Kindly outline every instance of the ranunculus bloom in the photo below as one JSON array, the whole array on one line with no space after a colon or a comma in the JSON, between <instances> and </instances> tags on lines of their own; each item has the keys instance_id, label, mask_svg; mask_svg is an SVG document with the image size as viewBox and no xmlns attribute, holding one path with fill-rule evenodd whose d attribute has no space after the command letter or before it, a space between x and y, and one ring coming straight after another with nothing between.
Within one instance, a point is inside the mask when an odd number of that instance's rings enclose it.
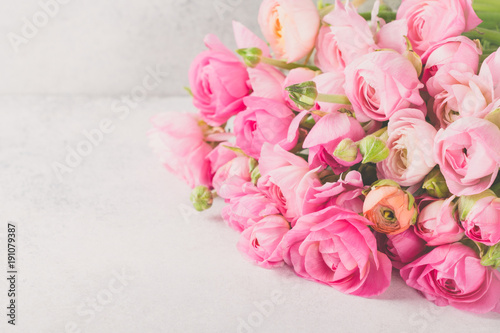
<instances>
[{"instance_id":1,"label":"ranunculus bloom","mask_svg":"<svg viewBox=\"0 0 500 333\"><path fill-rule=\"evenodd\" d=\"M485 313L494 311L500 300L500 272L490 267L481 266L480 259L474 250L460 243L455 243L438 247L429 253L402 268L400 272L402 277L410 287L417 289L429 300L440 306L452 306L459 309L477 313Z\"/></svg>"},{"instance_id":2,"label":"ranunculus bloom","mask_svg":"<svg viewBox=\"0 0 500 333\"><path fill-rule=\"evenodd\" d=\"M205 142L205 132L199 124L200 120L195 114L181 114L163 113L155 116L151 119L153 127L148 133L150 145L159 158L161 162L168 171L178 176L186 182L192 188L203 185L211 188L211 171L210 162L206 157L212 150L212 146Z\"/></svg>"},{"instance_id":3,"label":"ranunculus bloom","mask_svg":"<svg viewBox=\"0 0 500 333\"><path fill-rule=\"evenodd\" d=\"M291 122L294 118L293 112L286 106L282 103L272 100L264 98L250 96L244 99L247 109L236 116L234 123L234 130L236 137L236 144L246 153L250 156L255 158L259 158L261 149L264 143L277 144L286 140Z\"/></svg>"},{"instance_id":4,"label":"ranunculus bloom","mask_svg":"<svg viewBox=\"0 0 500 333\"><path fill-rule=\"evenodd\" d=\"M466 117L458 120L453 123L446 129L441 129L436 136L434 151L434 159L439 165L450 192L458 196L478 194L489 188L493 183L497 175L500 164L500 129L492 123L486 120L472 117Z\"/></svg>"},{"instance_id":5,"label":"ranunculus bloom","mask_svg":"<svg viewBox=\"0 0 500 333\"><path fill-rule=\"evenodd\" d=\"M315 78L317 74L315 71L305 68L297 68L290 71L287 76L283 83L282 92L283 100L285 101L286 105L293 109L293 110L300 111L302 110L293 102L289 96L289 92L285 90L285 88L292 85L301 83L311 81Z\"/></svg>"},{"instance_id":6,"label":"ranunculus bloom","mask_svg":"<svg viewBox=\"0 0 500 333\"><path fill-rule=\"evenodd\" d=\"M397 15L397 19L406 19L408 26L408 36L415 51L421 55L434 44L451 37L455 37L460 35L464 32L472 30L482 22L475 13L472 7L472 0L403 0L398 10Z\"/></svg>"},{"instance_id":7,"label":"ranunculus bloom","mask_svg":"<svg viewBox=\"0 0 500 333\"><path fill-rule=\"evenodd\" d=\"M301 214L302 206L307 190L311 187L320 186L321 183L315 170L309 170L309 165L305 160L298 156L284 150L277 145L273 146L265 144L262 149L261 159L259 161L259 169L261 176L257 185L259 189L275 202L282 213L293 226Z\"/></svg>"},{"instance_id":8,"label":"ranunculus bloom","mask_svg":"<svg viewBox=\"0 0 500 333\"><path fill-rule=\"evenodd\" d=\"M260 221L260 220L269 215L281 214L276 205L265 195L250 183L243 187L243 193L239 196L234 196L229 199L229 204L222 209L222 216L231 228L241 232Z\"/></svg>"},{"instance_id":9,"label":"ranunculus bloom","mask_svg":"<svg viewBox=\"0 0 500 333\"><path fill-rule=\"evenodd\" d=\"M480 76L483 77L491 77L493 80L493 86L494 94L496 99L500 98L500 47L496 52L491 54L483 63L481 67Z\"/></svg>"},{"instance_id":10,"label":"ranunculus bloom","mask_svg":"<svg viewBox=\"0 0 500 333\"><path fill-rule=\"evenodd\" d=\"M355 7L348 2L345 6L337 0L333 11L332 11L323 18L324 22L331 25L327 27L323 27L318 38L317 47L316 64L324 71L336 71L341 70L355 59L376 49L376 47L373 34L367 21L358 14Z\"/></svg>"},{"instance_id":11,"label":"ranunculus bloom","mask_svg":"<svg viewBox=\"0 0 500 333\"><path fill-rule=\"evenodd\" d=\"M460 240L464 237L464 231L460 226L458 222L458 213L455 206L452 201L455 197L453 196L445 200L436 200L426 205L419 213L415 227L415 231L417 235L426 241L429 246L437 246L456 242Z\"/></svg>"},{"instance_id":12,"label":"ranunculus bloom","mask_svg":"<svg viewBox=\"0 0 500 333\"><path fill-rule=\"evenodd\" d=\"M433 157L433 151L434 139L437 132L435 128L430 124L426 122L424 114L420 110L412 109L406 109L396 112L389 121L387 146L390 150L389 157L383 161L377 164L377 171L380 179L390 179L395 181L402 186L410 186L415 185L422 181L429 172L433 169L436 164Z\"/></svg>"},{"instance_id":13,"label":"ranunculus bloom","mask_svg":"<svg viewBox=\"0 0 500 333\"><path fill-rule=\"evenodd\" d=\"M351 171L344 177L335 182L329 182L310 187L305 194L302 212L303 215L315 212L331 206L337 206L358 213L362 213L363 202L360 197L364 188L362 176L358 171Z\"/></svg>"},{"instance_id":14,"label":"ranunculus bloom","mask_svg":"<svg viewBox=\"0 0 500 333\"><path fill-rule=\"evenodd\" d=\"M217 169L212 180L213 186L219 196L225 199L229 199L234 195L240 194L242 185L251 181L249 157L244 156L238 156Z\"/></svg>"},{"instance_id":15,"label":"ranunculus bloom","mask_svg":"<svg viewBox=\"0 0 500 333\"><path fill-rule=\"evenodd\" d=\"M360 122L365 122L370 120L385 121L389 119L396 111L410 107L412 105L419 106L425 103L420 96L419 91L423 86L420 82L416 71L411 62L403 56L393 51L380 51L370 53L360 57L346 67L345 73L346 77L345 92L355 111L357 118Z\"/></svg>"},{"instance_id":16,"label":"ranunculus bloom","mask_svg":"<svg viewBox=\"0 0 500 333\"><path fill-rule=\"evenodd\" d=\"M482 53L480 46L474 41L464 36L457 37L452 37L435 44L427 50L422 57L422 61L425 65L422 81L426 83L428 79L435 75L441 67L447 64L459 62L467 65L476 73L479 67L479 57Z\"/></svg>"},{"instance_id":17,"label":"ranunculus bloom","mask_svg":"<svg viewBox=\"0 0 500 333\"><path fill-rule=\"evenodd\" d=\"M189 72L190 87L193 95L193 103L200 111L202 119L212 126L218 126L224 123L232 116L245 109L242 99L250 93L249 78L246 67L238 58L237 56L224 46L216 36L212 35L208 35L205 39L205 43L209 50L203 52L194 59Z\"/></svg>"},{"instance_id":18,"label":"ranunculus bloom","mask_svg":"<svg viewBox=\"0 0 500 333\"><path fill-rule=\"evenodd\" d=\"M465 229L465 234L471 239L489 246L492 246L500 242L500 199L494 196L490 196L478 200L472 208L464 221L462 221L462 224Z\"/></svg>"},{"instance_id":19,"label":"ranunculus bloom","mask_svg":"<svg viewBox=\"0 0 500 333\"><path fill-rule=\"evenodd\" d=\"M393 186L379 186L369 192L364 202L363 211L364 216L374 224L373 229L378 232L391 235L399 234L407 230L411 225L414 219L416 212L416 208L409 205L409 196L405 191Z\"/></svg>"},{"instance_id":20,"label":"ranunculus bloom","mask_svg":"<svg viewBox=\"0 0 500 333\"><path fill-rule=\"evenodd\" d=\"M353 212L336 207L330 207L320 211L306 215L300 218L294 228L285 235L282 246L284 259L286 263L292 266L297 275L306 279L331 286L344 293L366 297L379 295L387 289L390 283L392 266L386 255L377 251L376 239L367 226L370 222Z\"/></svg>"},{"instance_id":21,"label":"ranunculus bloom","mask_svg":"<svg viewBox=\"0 0 500 333\"><path fill-rule=\"evenodd\" d=\"M434 98L433 112L443 129L451 123L463 117L472 117L483 118L492 110L494 99L493 84L491 78L475 75L471 68L467 65L463 63L450 63L442 67L427 83L427 88L430 95Z\"/></svg>"},{"instance_id":22,"label":"ranunculus bloom","mask_svg":"<svg viewBox=\"0 0 500 333\"><path fill-rule=\"evenodd\" d=\"M339 95L345 95L344 85L345 83L345 77L343 72L330 72L316 76L313 80L316 84L318 92L322 94ZM317 104L322 112L333 113L337 111L344 110L351 112L353 112L352 105L338 104L318 101Z\"/></svg>"},{"instance_id":23,"label":"ranunculus bloom","mask_svg":"<svg viewBox=\"0 0 500 333\"><path fill-rule=\"evenodd\" d=\"M238 249L250 259L258 265L265 268L271 268L283 265L283 259L281 245L282 240L285 235L290 229L290 225L283 216L277 215L269 215L260 220L260 221L242 232L240 239L237 245Z\"/></svg>"},{"instance_id":24,"label":"ranunculus bloom","mask_svg":"<svg viewBox=\"0 0 500 333\"><path fill-rule=\"evenodd\" d=\"M313 49L320 24L320 17L317 9L314 3L309 0L264 0L260 7L258 20L263 34L266 39L270 44L276 57L291 62L297 61L305 56Z\"/></svg>"},{"instance_id":25,"label":"ranunculus bloom","mask_svg":"<svg viewBox=\"0 0 500 333\"><path fill-rule=\"evenodd\" d=\"M358 150L358 157L352 162L346 162L335 157L333 153L339 144L343 139L350 138L355 142L361 140L364 136L364 130L357 120L344 114L336 112L322 117L314 126L307 136L303 144L303 148L309 148L309 164L312 169L319 167L325 168L330 166L337 175L345 171L351 166L359 163L362 159L361 153Z\"/></svg>"},{"instance_id":26,"label":"ranunculus bloom","mask_svg":"<svg viewBox=\"0 0 500 333\"><path fill-rule=\"evenodd\" d=\"M386 235L378 233L377 238L379 246L379 250L387 254L387 255L395 268L400 269L406 264L414 260L422 254L426 248L426 242L415 234L414 228L410 227L409 229L402 233L395 235Z\"/></svg>"}]
</instances>

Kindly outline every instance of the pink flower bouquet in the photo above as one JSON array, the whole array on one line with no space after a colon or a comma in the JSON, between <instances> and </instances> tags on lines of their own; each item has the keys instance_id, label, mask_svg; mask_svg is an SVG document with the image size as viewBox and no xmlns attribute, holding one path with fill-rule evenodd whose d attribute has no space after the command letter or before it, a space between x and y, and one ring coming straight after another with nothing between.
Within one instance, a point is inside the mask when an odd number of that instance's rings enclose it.
<instances>
[{"instance_id":1,"label":"pink flower bouquet","mask_svg":"<svg viewBox=\"0 0 500 333\"><path fill-rule=\"evenodd\" d=\"M262 0L258 19L265 41L236 21L233 26L238 51L232 52L211 34L205 38L207 49L195 59L189 74L193 102L199 113L155 115L149 136L151 145L165 167L193 188L191 199L196 209L201 211L210 208L216 195L227 202L221 214L229 226L242 234L237 246L247 259L266 269L288 264L300 277L330 286L344 293L366 297L380 295L390 286L392 269L398 270L406 283L438 306L450 306L477 313L500 312L500 105L500 32L495 30L495 23L480 20L500 11L500 2L469 0L404 0L396 13L376 2L372 13L359 13L349 1L315 5L312 0Z\"/></svg>"}]
</instances>

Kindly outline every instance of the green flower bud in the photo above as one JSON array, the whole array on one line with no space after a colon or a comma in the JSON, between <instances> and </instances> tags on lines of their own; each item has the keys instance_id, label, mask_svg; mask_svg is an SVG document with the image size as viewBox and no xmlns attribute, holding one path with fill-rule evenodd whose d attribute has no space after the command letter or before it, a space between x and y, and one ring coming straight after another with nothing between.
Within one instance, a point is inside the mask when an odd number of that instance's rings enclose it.
<instances>
[{"instance_id":1,"label":"green flower bud","mask_svg":"<svg viewBox=\"0 0 500 333\"><path fill-rule=\"evenodd\" d=\"M195 209L200 212L208 209L212 206L213 202L213 196L212 191L211 191L205 186L197 186L192 192L190 198L191 202L192 202Z\"/></svg>"},{"instance_id":2,"label":"green flower bud","mask_svg":"<svg viewBox=\"0 0 500 333\"><path fill-rule=\"evenodd\" d=\"M463 196L459 198L458 205L459 217L461 221L462 221L466 220L471 210L475 205L477 201L484 198L494 196L495 198L495 194L492 190L487 190L483 192L475 195L467 196Z\"/></svg>"},{"instance_id":3,"label":"green flower bud","mask_svg":"<svg viewBox=\"0 0 500 333\"><path fill-rule=\"evenodd\" d=\"M358 155L358 145L349 138L345 138L347 139L342 140L337 147L333 153L333 156L343 161L350 163L355 161Z\"/></svg>"},{"instance_id":4,"label":"green flower bud","mask_svg":"<svg viewBox=\"0 0 500 333\"><path fill-rule=\"evenodd\" d=\"M254 47L250 48L248 48L240 49L236 51L239 55L243 57L243 60L246 65L253 68L257 66L261 61L262 57L262 50L258 48Z\"/></svg>"},{"instance_id":5,"label":"green flower bud","mask_svg":"<svg viewBox=\"0 0 500 333\"><path fill-rule=\"evenodd\" d=\"M260 171L258 166L257 166L252 170L251 175L251 179L253 184L257 184L258 181L261 176Z\"/></svg>"},{"instance_id":6,"label":"green flower bud","mask_svg":"<svg viewBox=\"0 0 500 333\"><path fill-rule=\"evenodd\" d=\"M491 122L500 128L500 108L497 109L492 111L484 118L487 120Z\"/></svg>"},{"instance_id":7,"label":"green flower bud","mask_svg":"<svg viewBox=\"0 0 500 333\"><path fill-rule=\"evenodd\" d=\"M406 40L407 49L403 54L412 64L417 72L418 76L420 76L422 72L422 67L423 67L422 63L421 58L413 49L410 41L407 36L404 36Z\"/></svg>"},{"instance_id":8,"label":"green flower bud","mask_svg":"<svg viewBox=\"0 0 500 333\"><path fill-rule=\"evenodd\" d=\"M422 188L426 190L428 194L434 197L439 198L447 198L451 195L448 188L444 177L440 171L439 167L435 167L425 178Z\"/></svg>"},{"instance_id":9,"label":"green flower bud","mask_svg":"<svg viewBox=\"0 0 500 333\"><path fill-rule=\"evenodd\" d=\"M484 266L492 266L495 268L500 268L500 244L497 244L491 247L490 247L488 251L484 254L481 260L481 264Z\"/></svg>"},{"instance_id":10,"label":"green flower bud","mask_svg":"<svg viewBox=\"0 0 500 333\"><path fill-rule=\"evenodd\" d=\"M372 135L368 135L364 139L360 141L359 146L360 151L363 156L362 164L371 163L378 163L384 160L388 157L390 152L386 145L385 141L383 139L376 137Z\"/></svg>"},{"instance_id":11,"label":"green flower bud","mask_svg":"<svg viewBox=\"0 0 500 333\"><path fill-rule=\"evenodd\" d=\"M316 100L318 96L318 92L316 87L316 83L312 81L309 81L289 86L285 88L289 93L289 98L299 107L306 110L310 110L312 108L316 105Z\"/></svg>"}]
</instances>

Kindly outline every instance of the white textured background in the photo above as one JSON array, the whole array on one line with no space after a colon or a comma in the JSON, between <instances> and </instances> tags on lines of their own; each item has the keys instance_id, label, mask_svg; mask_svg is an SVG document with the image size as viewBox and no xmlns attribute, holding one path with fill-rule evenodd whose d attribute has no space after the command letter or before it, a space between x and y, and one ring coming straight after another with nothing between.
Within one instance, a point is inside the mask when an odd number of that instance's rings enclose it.
<instances>
[{"instance_id":1,"label":"white textured background","mask_svg":"<svg viewBox=\"0 0 500 333\"><path fill-rule=\"evenodd\" d=\"M234 47L231 25L232 19L240 21L254 31L258 32L257 17L260 0L17 0L0 0L0 94L17 94L21 93L38 94L80 94L113 95L126 93L144 77L147 69L159 66L171 75L151 94L162 95L183 95L183 86L187 85L187 73L191 60L204 49L203 36L210 32L216 34L230 47ZM10 41L14 34L23 38L23 28L27 38L15 48ZM42 4L49 4L54 16L46 19ZM26 30L26 20L39 25L34 31ZM368 10L373 0L369 0L362 8ZM400 0L385 0L391 5Z\"/></svg>"}]
</instances>

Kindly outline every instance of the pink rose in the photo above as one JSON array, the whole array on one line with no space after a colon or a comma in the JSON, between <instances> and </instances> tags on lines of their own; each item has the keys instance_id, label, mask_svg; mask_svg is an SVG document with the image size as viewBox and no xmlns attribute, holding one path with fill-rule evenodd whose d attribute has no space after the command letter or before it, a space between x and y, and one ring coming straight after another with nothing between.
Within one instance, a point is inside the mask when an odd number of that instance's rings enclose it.
<instances>
[{"instance_id":1,"label":"pink rose","mask_svg":"<svg viewBox=\"0 0 500 333\"><path fill-rule=\"evenodd\" d=\"M500 152L498 148L500 145L500 129L490 122L486 120L477 118L468 117L457 120L446 129L441 129L436 136L434 151L434 159L439 165L450 192L458 196L478 194L489 188L493 183L497 175L500 164Z\"/></svg>"},{"instance_id":2,"label":"pink rose","mask_svg":"<svg viewBox=\"0 0 500 333\"><path fill-rule=\"evenodd\" d=\"M345 171L351 166L359 163L362 159L361 153L358 150L358 157L352 162L346 162L332 155L339 144L343 139L350 138L355 142L361 140L365 134L363 129L357 120L344 114L336 112L322 117L314 126L307 136L303 144L303 148L309 148L309 162L311 170L318 167L325 168L329 166L333 169L334 173L339 174Z\"/></svg>"},{"instance_id":3,"label":"pink rose","mask_svg":"<svg viewBox=\"0 0 500 333\"><path fill-rule=\"evenodd\" d=\"M255 158L259 158L261 149L264 143L277 144L287 139L289 126L294 118L293 112L283 104L269 99L251 96L244 99L247 110L237 115L234 122L234 130L236 137L236 144L246 153L250 156Z\"/></svg>"},{"instance_id":4,"label":"pink rose","mask_svg":"<svg viewBox=\"0 0 500 333\"><path fill-rule=\"evenodd\" d=\"M194 59L189 72L190 85L193 96L193 103L200 111L202 119L212 126L218 126L224 123L232 116L244 110L243 98L249 94L250 90L246 66L213 35L208 35L205 39L205 43L209 50L203 52Z\"/></svg>"},{"instance_id":5,"label":"pink rose","mask_svg":"<svg viewBox=\"0 0 500 333\"><path fill-rule=\"evenodd\" d=\"M307 81L311 81L315 78L317 74L315 71L305 68L297 68L290 71L287 76L283 83L282 90L282 96L284 101L287 106L296 111L301 111L301 109L293 102L289 96L289 92L284 89L287 87L296 84L302 83Z\"/></svg>"},{"instance_id":6,"label":"pink rose","mask_svg":"<svg viewBox=\"0 0 500 333\"><path fill-rule=\"evenodd\" d=\"M402 268L400 272L402 277L410 287L417 289L429 300L440 306L450 305L458 309L478 313L486 313L494 310L500 300L500 272L490 267L482 266L478 255L470 248L460 243L441 246Z\"/></svg>"},{"instance_id":7,"label":"pink rose","mask_svg":"<svg viewBox=\"0 0 500 333\"><path fill-rule=\"evenodd\" d=\"M482 21L476 15L472 7L472 0L404 0L398 10L397 15L397 19L406 19L408 26L408 36L415 51L421 55L434 44L451 37L456 37L467 31L471 30L478 26Z\"/></svg>"},{"instance_id":8,"label":"pink rose","mask_svg":"<svg viewBox=\"0 0 500 333\"><path fill-rule=\"evenodd\" d=\"M325 29L320 33L321 35L317 45L318 53L316 60L319 60L320 69L331 70L342 70L344 66L349 64L361 56L378 48L376 47L373 34L367 21L357 13L356 9L349 1L345 6L338 0L336 0L334 10L327 14L323 19L324 22L330 24L329 31Z\"/></svg>"},{"instance_id":9,"label":"pink rose","mask_svg":"<svg viewBox=\"0 0 500 333\"><path fill-rule=\"evenodd\" d=\"M370 222L353 212L336 207L330 207L321 211L306 215L300 218L294 228L285 235L282 246L284 259L287 264L292 266L297 275L306 279L328 285L346 294L368 297L382 294L390 285L392 266L386 255L377 251L376 239L367 226Z\"/></svg>"},{"instance_id":10,"label":"pink rose","mask_svg":"<svg viewBox=\"0 0 500 333\"><path fill-rule=\"evenodd\" d=\"M456 205L452 202L455 197L453 196L446 200L436 200L426 205L420 212L417 219L417 223L415 226L415 231L417 235L427 242L427 246L437 246L456 242L461 240L464 236L464 231L460 226L458 222L458 215L456 209Z\"/></svg>"},{"instance_id":11,"label":"pink rose","mask_svg":"<svg viewBox=\"0 0 500 333\"><path fill-rule=\"evenodd\" d=\"M476 75L472 72L472 68L463 63L452 63L443 66L427 83L427 88L430 95L434 97L433 112L439 122L441 127L444 128L458 119L465 117L473 117L484 118L493 108L494 96L493 85L491 79Z\"/></svg>"},{"instance_id":12,"label":"pink rose","mask_svg":"<svg viewBox=\"0 0 500 333\"><path fill-rule=\"evenodd\" d=\"M390 150L389 157L383 161L377 164L378 179L390 179L395 181L402 186L411 186L420 183L433 168L436 164L433 158L433 153L434 139L437 132L434 127L425 121L425 116L420 110L412 109L404 109L395 113L389 121L387 146Z\"/></svg>"},{"instance_id":13,"label":"pink rose","mask_svg":"<svg viewBox=\"0 0 500 333\"><path fill-rule=\"evenodd\" d=\"M265 144L262 149L261 157L259 161L259 169L261 176L257 184L258 188L276 203L278 207L287 220L290 221L293 227L296 221L300 217L303 202L307 191L310 187L317 186L321 184L318 176L314 170L310 171L308 163L300 157L284 150L277 145L273 146Z\"/></svg>"},{"instance_id":14,"label":"pink rose","mask_svg":"<svg viewBox=\"0 0 500 333\"><path fill-rule=\"evenodd\" d=\"M315 186L309 187L305 195L302 211L303 215L315 212L331 206L335 206L359 213L362 213L363 209L363 202L360 197L364 189L362 175L356 171L351 171L344 177L335 182L329 182Z\"/></svg>"},{"instance_id":15,"label":"pink rose","mask_svg":"<svg viewBox=\"0 0 500 333\"><path fill-rule=\"evenodd\" d=\"M425 65L422 82L426 83L432 76L434 76L441 67L447 64L459 62L467 65L476 73L479 67L479 57L482 53L480 46L475 42L464 36L460 36L456 37L453 37L440 41L425 51L422 57L422 61Z\"/></svg>"},{"instance_id":16,"label":"pink rose","mask_svg":"<svg viewBox=\"0 0 500 333\"><path fill-rule=\"evenodd\" d=\"M148 133L150 145L159 158L161 162L168 171L178 176L186 182L192 188L203 185L211 188L211 171L210 162L206 157L212 151L212 147L205 141L205 136L204 129L199 125L200 119L195 114L163 113L155 116L151 119L153 127Z\"/></svg>"},{"instance_id":17,"label":"pink rose","mask_svg":"<svg viewBox=\"0 0 500 333\"><path fill-rule=\"evenodd\" d=\"M389 119L396 111L410 107L412 105L421 106L424 102L420 96L419 91L423 86L420 82L416 71L411 62L400 54L392 51L380 51L367 54L357 59L348 66L345 71L346 78L345 89L346 94L353 106L358 120L364 122L372 120L385 121Z\"/></svg>"},{"instance_id":18,"label":"pink rose","mask_svg":"<svg viewBox=\"0 0 500 333\"><path fill-rule=\"evenodd\" d=\"M489 246L492 246L500 243L500 199L492 195L478 200L470 210L462 224L465 229L465 234L471 239Z\"/></svg>"},{"instance_id":19,"label":"pink rose","mask_svg":"<svg viewBox=\"0 0 500 333\"><path fill-rule=\"evenodd\" d=\"M294 62L304 57L313 49L320 24L320 17L317 9L314 3L309 0L264 0L260 7L258 20L263 34L266 39L270 44L276 57L280 59L285 59L289 62Z\"/></svg>"},{"instance_id":20,"label":"pink rose","mask_svg":"<svg viewBox=\"0 0 500 333\"><path fill-rule=\"evenodd\" d=\"M382 252L386 253L389 258L392 262L393 266L400 269L406 264L414 260L424 253L426 246L426 242L415 234L414 227L410 227L409 229L402 233L395 235L391 235L377 234L378 245Z\"/></svg>"},{"instance_id":21,"label":"pink rose","mask_svg":"<svg viewBox=\"0 0 500 333\"><path fill-rule=\"evenodd\" d=\"M318 92L322 94L341 95L345 95L344 85L345 83L345 77L343 72L329 72L316 76L313 80L316 84ZM352 112L353 110L351 105L338 104L322 102L316 102L322 112L333 113L342 110L346 110Z\"/></svg>"},{"instance_id":22,"label":"pink rose","mask_svg":"<svg viewBox=\"0 0 500 333\"><path fill-rule=\"evenodd\" d=\"M255 224L267 216L270 215L280 214L280 213L276 205L265 195L249 182L243 188L243 193L239 196L233 196L228 201L229 204L222 209L222 217L230 227L240 232L241 232Z\"/></svg>"},{"instance_id":23,"label":"pink rose","mask_svg":"<svg viewBox=\"0 0 500 333\"><path fill-rule=\"evenodd\" d=\"M284 236L290 229L289 223L281 215L269 215L260 220L260 221L242 232L240 239L237 245L238 249L252 261L258 265L265 268L271 268L284 265L281 247L281 243Z\"/></svg>"}]
</instances>

